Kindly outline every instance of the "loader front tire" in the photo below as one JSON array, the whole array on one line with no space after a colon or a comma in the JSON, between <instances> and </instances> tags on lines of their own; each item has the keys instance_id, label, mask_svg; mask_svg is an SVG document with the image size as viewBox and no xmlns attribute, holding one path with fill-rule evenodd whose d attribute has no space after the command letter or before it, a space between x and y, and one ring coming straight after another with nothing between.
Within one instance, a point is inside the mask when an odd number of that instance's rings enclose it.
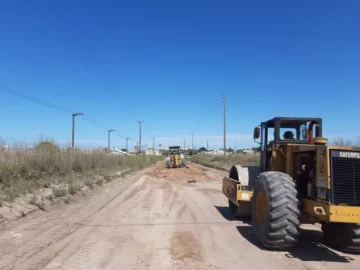
<instances>
[{"instance_id":1,"label":"loader front tire","mask_svg":"<svg viewBox=\"0 0 360 270\"><path fill-rule=\"evenodd\" d=\"M299 220L300 212L298 208L298 202L296 186L292 178L285 173L274 171L260 173L259 179L256 183L254 190L252 206L252 223L254 234L262 245L266 248L271 249L279 249L281 250L295 246L298 240L300 223Z\"/></svg>"},{"instance_id":2,"label":"loader front tire","mask_svg":"<svg viewBox=\"0 0 360 270\"><path fill-rule=\"evenodd\" d=\"M324 242L329 245L342 251L350 253L360 253L360 223L324 223L321 228L323 232Z\"/></svg>"}]
</instances>

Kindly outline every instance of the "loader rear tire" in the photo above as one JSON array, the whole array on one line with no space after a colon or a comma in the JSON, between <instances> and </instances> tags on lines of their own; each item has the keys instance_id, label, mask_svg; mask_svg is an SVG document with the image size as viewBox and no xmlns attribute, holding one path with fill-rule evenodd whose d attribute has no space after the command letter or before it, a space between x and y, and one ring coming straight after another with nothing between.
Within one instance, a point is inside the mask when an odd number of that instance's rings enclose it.
<instances>
[{"instance_id":1,"label":"loader rear tire","mask_svg":"<svg viewBox=\"0 0 360 270\"><path fill-rule=\"evenodd\" d=\"M342 251L350 253L360 253L360 223L324 223L321 228L323 232L324 242L329 245Z\"/></svg>"},{"instance_id":2,"label":"loader rear tire","mask_svg":"<svg viewBox=\"0 0 360 270\"><path fill-rule=\"evenodd\" d=\"M252 223L254 234L262 245L266 248L271 249L279 249L281 250L295 246L298 240L299 234L299 228L300 224L299 220L300 212L298 208L298 202L296 186L292 178L285 173L274 171L260 173L259 179L256 183L254 190L252 206Z\"/></svg>"}]
</instances>

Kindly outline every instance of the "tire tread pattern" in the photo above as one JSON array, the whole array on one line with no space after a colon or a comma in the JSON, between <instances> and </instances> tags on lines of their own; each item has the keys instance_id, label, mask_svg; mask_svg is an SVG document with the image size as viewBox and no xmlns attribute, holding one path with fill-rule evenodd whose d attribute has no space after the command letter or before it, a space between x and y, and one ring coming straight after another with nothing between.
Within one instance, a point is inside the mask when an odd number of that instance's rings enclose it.
<instances>
[{"instance_id":1,"label":"tire tread pattern","mask_svg":"<svg viewBox=\"0 0 360 270\"><path fill-rule=\"evenodd\" d=\"M261 174L256 186L255 187L253 202L253 226L255 234L261 243L266 247L272 249L285 249L293 246L297 243L299 235L299 229L300 223L299 219L300 213L298 206L298 202L296 186L292 178L288 175L284 173L276 171L269 171ZM256 194L259 189L263 189L268 203L267 215L267 224L262 228L257 224L256 215Z\"/></svg>"}]
</instances>

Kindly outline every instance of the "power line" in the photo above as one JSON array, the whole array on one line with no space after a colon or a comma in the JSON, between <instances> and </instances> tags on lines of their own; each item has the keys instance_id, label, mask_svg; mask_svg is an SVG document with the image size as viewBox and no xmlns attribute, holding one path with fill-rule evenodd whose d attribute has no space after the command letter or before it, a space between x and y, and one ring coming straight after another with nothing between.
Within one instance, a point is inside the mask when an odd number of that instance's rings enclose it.
<instances>
[{"instance_id":1,"label":"power line","mask_svg":"<svg viewBox=\"0 0 360 270\"><path fill-rule=\"evenodd\" d=\"M40 105L63 112L68 113L74 113L75 110L59 106L50 102L45 101L33 96L28 95L18 91L3 84L0 84L0 91L3 92L7 93L11 95L16 96L22 99L30 101L36 104ZM85 114L82 118L87 121L98 127L108 130L108 128L103 125L99 123L95 120L86 115Z\"/></svg>"},{"instance_id":2,"label":"power line","mask_svg":"<svg viewBox=\"0 0 360 270\"><path fill-rule=\"evenodd\" d=\"M0 91L5 92L11 95L17 96L21 98L46 107L58 110L64 112L69 113L73 113L74 111L54 104L37 98L20 92L5 85L1 84L0 85Z\"/></svg>"},{"instance_id":3,"label":"power line","mask_svg":"<svg viewBox=\"0 0 360 270\"><path fill-rule=\"evenodd\" d=\"M71 24L69 27L70 30L74 29L78 34L79 35L84 36L80 30L80 28L76 25L75 21L71 18L69 14L68 13L68 18ZM52 1L49 1L50 4L52 8L55 12L63 24L66 25L66 21L63 18L61 14L57 9ZM80 42L78 40L77 44L78 46L81 50L83 54L87 55L87 58L92 62L93 66L96 66L94 62L95 61L91 61L91 57L88 56L90 55L86 53L86 51ZM99 67L100 67L98 71L104 76L104 73L110 73L105 71L107 70L103 64L99 63ZM114 87L120 89L120 88L113 79L108 76L110 83L108 81L110 88L111 86L111 82ZM76 40L77 35L69 35L72 41ZM119 97L116 92L114 92L110 90L107 90L118 98L120 98Z\"/></svg>"},{"instance_id":4,"label":"power line","mask_svg":"<svg viewBox=\"0 0 360 270\"><path fill-rule=\"evenodd\" d=\"M108 130L109 128L101 124L92 118L89 117L85 115L84 117L83 115L83 119L93 124L94 125L99 127L100 128Z\"/></svg>"},{"instance_id":5,"label":"power line","mask_svg":"<svg viewBox=\"0 0 360 270\"><path fill-rule=\"evenodd\" d=\"M275 44L275 45L279 44L286 45L285 49L284 49L277 55L271 60L260 65L255 73L253 79L259 76L261 72L268 68L281 58L281 56L293 46L302 38L307 35L320 23L323 18L317 16L318 12L322 12L326 10L326 6L322 6L324 7L318 9L312 14L308 14L300 25L294 30L290 36L286 36L285 39L279 39ZM293 37L295 37L299 34L301 29L305 22L309 20L309 19L313 20L315 18L319 18L315 22L309 29L304 32L302 36L294 41ZM208 110L213 111L215 106L219 102L215 99L207 105L210 109L206 109L203 106L205 115ZM337 6L331 6L329 12L324 15L326 16L332 11L336 10ZM270 49L268 49L263 55L260 60L265 58L269 53ZM252 82L245 84L242 88L248 87ZM199 110L203 110L200 107ZM295 25L297 24L292 24ZM262 61L257 61L260 62Z\"/></svg>"},{"instance_id":6,"label":"power line","mask_svg":"<svg viewBox=\"0 0 360 270\"><path fill-rule=\"evenodd\" d=\"M38 8L36 6L32 1L33 0L28 0L32 6L34 10L44 21L48 23L53 30L56 31L67 44L71 44L77 46L82 52L82 54L80 54L80 58L85 68L92 73L99 77L99 72L94 69L95 64L94 63L90 64L88 62L84 56L86 53L83 47L79 42L75 42L76 39L75 36L70 34L71 32L71 28L70 26L70 31L66 28L68 28L66 22L58 11L55 7L51 1L49 1L51 7L59 18L61 22L65 27L65 34L42 12L40 12ZM113 95L117 96L118 99L118 97L114 92L106 88L103 88L107 91ZM103 77L103 82L108 83Z\"/></svg>"},{"instance_id":7,"label":"power line","mask_svg":"<svg viewBox=\"0 0 360 270\"><path fill-rule=\"evenodd\" d=\"M294 29L294 26L298 25L298 26L295 30L291 35L291 37L293 37L297 35L301 29L301 27L311 16L312 18L311 14L307 14L305 17L305 19L300 23L300 27L299 24L299 22L293 23L291 29ZM260 65L259 61L260 63L262 59L266 58L266 56L268 56L271 51L270 48L272 47L268 47L268 48L264 53L258 62ZM282 38L273 44L273 46L281 45L281 41L284 39ZM286 38L284 42L282 42L282 45L286 44L290 39L289 40L289 36L286 36Z\"/></svg>"},{"instance_id":8,"label":"power line","mask_svg":"<svg viewBox=\"0 0 360 270\"><path fill-rule=\"evenodd\" d=\"M266 63L262 65L261 65L259 69L255 74L253 78L259 75L261 70L260 69L263 68L268 68L272 65L282 56L283 56L284 52L287 51L293 46L300 40L307 35L321 22L322 18L320 17L317 18L319 19L315 21L314 24L311 25L310 28L305 31L301 37L297 39L293 42L291 42L271 61L266 65ZM328 15L337 8L340 6L333 6L329 11L326 15ZM292 37L295 37L296 35L299 31L299 29L298 29L293 33ZM284 44L291 40L289 39L287 39L284 43ZM321 9L324 10L325 10L325 8Z\"/></svg>"}]
</instances>

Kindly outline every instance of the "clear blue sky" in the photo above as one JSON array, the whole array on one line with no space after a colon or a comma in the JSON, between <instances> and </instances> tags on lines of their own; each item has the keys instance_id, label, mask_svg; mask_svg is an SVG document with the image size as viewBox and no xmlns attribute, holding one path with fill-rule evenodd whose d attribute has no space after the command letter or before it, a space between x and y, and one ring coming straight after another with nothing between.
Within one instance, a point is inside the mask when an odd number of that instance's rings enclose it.
<instances>
[{"instance_id":1,"label":"clear blue sky","mask_svg":"<svg viewBox=\"0 0 360 270\"><path fill-rule=\"evenodd\" d=\"M253 145L251 137L253 128L261 121L277 116L312 116L324 118L324 135L331 139L339 134L349 138L360 134L358 122L359 113L360 57L360 2L355 0L343 1L226 1L185 0L179 1L105 1L3 0L0 5L0 90L11 89L59 106L70 112L58 110L0 91L0 136L9 141L35 141L41 133L60 142L71 141L71 111L80 111L96 121L100 126L78 116L76 123L76 141L85 146L107 146L107 128L117 129L112 135L114 146L124 147L126 137L131 137L130 146L138 141L138 120L143 120L143 142L151 145L152 137L157 138L156 143L183 145L184 137L189 145L193 130L196 147L205 146L208 138L210 148L222 146L222 91L227 93L227 118L228 146L240 148Z\"/></svg>"}]
</instances>

